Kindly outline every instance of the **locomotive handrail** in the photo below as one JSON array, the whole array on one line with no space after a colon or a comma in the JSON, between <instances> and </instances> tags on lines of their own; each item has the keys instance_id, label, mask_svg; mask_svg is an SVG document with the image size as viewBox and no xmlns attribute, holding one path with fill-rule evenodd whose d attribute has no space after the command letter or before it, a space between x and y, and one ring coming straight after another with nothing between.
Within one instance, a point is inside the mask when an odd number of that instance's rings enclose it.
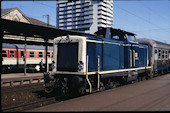
<instances>
[{"instance_id":1,"label":"locomotive handrail","mask_svg":"<svg viewBox=\"0 0 170 113\"><path fill-rule=\"evenodd\" d=\"M86 61L87 59L86 63L87 61L86 70L86 79L90 87L89 91L91 94L92 90L92 86L88 77L88 56L85 58L87 58Z\"/></svg>"},{"instance_id":2,"label":"locomotive handrail","mask_svg":"<svg viewBox=\"0 0 170 113\"><path fill-rule=\"evenodd\" d=\"M98 87L97 88L99 92L100 84L100 73L99 75L100 69L100 56L98 56Z\"/></svg>"}]
</instances>

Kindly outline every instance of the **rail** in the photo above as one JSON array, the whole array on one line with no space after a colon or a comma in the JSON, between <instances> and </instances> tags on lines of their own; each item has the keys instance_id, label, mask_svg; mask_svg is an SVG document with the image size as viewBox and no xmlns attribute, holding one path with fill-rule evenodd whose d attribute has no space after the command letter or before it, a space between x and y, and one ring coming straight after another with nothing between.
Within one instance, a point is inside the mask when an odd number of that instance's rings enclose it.
<instances>
[{"instance_id":1,"label":"rail","mask_svg":"<svg viewBox=\"0 0 170 113\"><path fill-rule=\"evenodd\" d=\"M2 112L15 112L19 111L19 112L30 109L31 107L31 109L36 107L39 106L51 104L57 102L56 99L56 97L52 97L47 99L36 101L35 101L23 104L18 105L5 108L2 108Z\"/></svg>"}]
</instances>

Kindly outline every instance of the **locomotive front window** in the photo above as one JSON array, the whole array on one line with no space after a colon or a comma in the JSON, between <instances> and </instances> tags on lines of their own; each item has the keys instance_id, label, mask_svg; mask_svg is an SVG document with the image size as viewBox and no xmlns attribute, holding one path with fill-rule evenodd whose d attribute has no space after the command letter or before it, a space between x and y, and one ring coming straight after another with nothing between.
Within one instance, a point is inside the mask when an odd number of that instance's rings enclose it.
<instances>
[{"instance_id":1,"label":"locomotive front window","mask_svg":"<svg viewBox=\"0 0 170 113\"><path fill-rule=\"evenodd\" d=\"M58 46L57 62L57 70L60 71L69 71L76 72L78 69L78 43L59 43Z\"/></svg>"},{"instance_id":2,"label":"locomotive front window","mask_svg":"<svg viewBox=\"0 0 170 113\"><path fill-rule=\"evenodd\" d=\"M7 57L7 51L3 50L2 53L2 57Z\"/></svg>"},{"instance_id":3,"label":"locomotive front window","mask_svg":"<svg viewBox=\"0 0 170 113\"><path fill-rule=\"evenodd\" d=\"M10 57L14 57L14 51L10 51Z\"/></svg>"},{"instance_id":4,"label":"locomotive front window","mask_svg":"<svg viewBox=\"0 0 170 113\"><path fill-rule=\"evenodd\" d=\"M29 54L30 57L34 57L34 52L32 51L30 51Z\"/></svg>"}]
</instances>

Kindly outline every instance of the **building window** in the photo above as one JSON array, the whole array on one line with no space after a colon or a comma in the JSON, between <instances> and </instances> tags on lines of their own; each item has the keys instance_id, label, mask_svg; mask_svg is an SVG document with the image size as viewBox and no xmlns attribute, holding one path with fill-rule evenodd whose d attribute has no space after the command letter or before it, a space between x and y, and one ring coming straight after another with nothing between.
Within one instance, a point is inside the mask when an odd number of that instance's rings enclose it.
<instances>
[{"instance_id":1,"label":"building window","mask_svg":"<svg viewBox=\"0 0 170 113\"><path fill-rule=\"evenodd\" d=\"M16 57L14 55L14 51L10 51L10 57Z\"/></svg>"},{"instance_id":2,"label":"building window","mask_svg":"<svg viewBox=\"0 0 170 113\"><path fill-rule=\"evenodd\" d=\"M29 54L30 57L34 57L34 51L30 51Z\"/></svg>"},{"instance_id":3,"label":"building window","mask_svg":"<svg viewBox=\"0 0 170 113\"><path fill-rule=\"evenodd\" d=\"M7 51L3 50L2 53L2 57L7 57Z\"/></svg>"},{"instance_id":4,"label":"building window","mask_svg":"<svg viewBox=\"0 0 170 113\"><path fill-rule=\"evenodd\" d=\"M43 52L39 52L38 56L39 54L39 57L43 57Z\"/></svg>"}]
</instances>

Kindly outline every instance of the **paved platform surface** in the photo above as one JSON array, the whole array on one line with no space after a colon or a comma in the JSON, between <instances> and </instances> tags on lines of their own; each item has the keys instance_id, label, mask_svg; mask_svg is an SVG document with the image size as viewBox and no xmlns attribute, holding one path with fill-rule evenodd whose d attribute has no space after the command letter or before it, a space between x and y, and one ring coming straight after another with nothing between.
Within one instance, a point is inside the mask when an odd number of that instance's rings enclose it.
<instances>
[{"instance_id":1,"label":"paved platform surface","mask_svg":"<svg viewBox=\"0 0 170 113\"><path fill-rule=\"evenodd\" d=\"M73 99L72 99L58 103L30 110L27 111L30 112L45 112L74 111L170 111L170 74L165 75L153 78L153 79L135 83L105 91L92 94Z\"/></svg>"}]
</instances>

